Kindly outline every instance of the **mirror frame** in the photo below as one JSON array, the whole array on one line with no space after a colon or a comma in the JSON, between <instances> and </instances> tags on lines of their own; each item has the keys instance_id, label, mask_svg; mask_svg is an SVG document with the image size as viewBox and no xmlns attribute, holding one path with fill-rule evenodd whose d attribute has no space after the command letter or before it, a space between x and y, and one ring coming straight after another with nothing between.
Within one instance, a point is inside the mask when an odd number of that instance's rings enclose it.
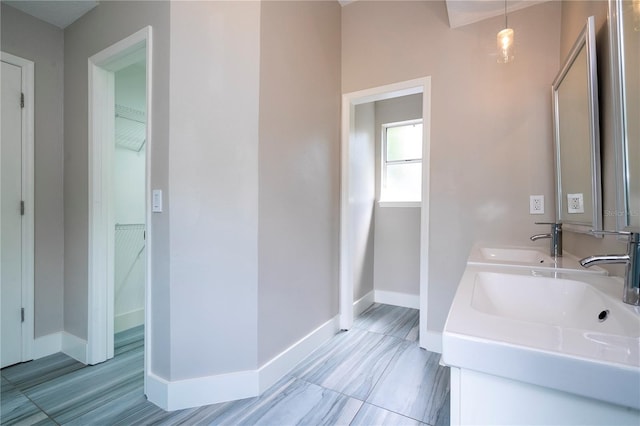
<instances>
[{"instance_id":1,"label":"mirror frame","mask_svg":"<svg viewBox=\"0 0 640 426\"><path fill-rule=\"evenodd\" d=\"M629 218L628 187L629 173L628 150L627 115L625 106L626 92L624 84L625 76L624 43L622 27L623 12L622 7L624 3L620 0L608 0L608 13L611 66L611 81L613 112L614 141L616 161L616 212L615 210L617 231L640 231L632 228Z\"/></svg>"},{"instance_id":2,"label":"mirror frame","mask_svg":"<svg viewBox=\"0 0 640 426\"><path fill-rule=\"evenodd\" d=\"M603 219L602 202L601 176L600 141L598 95L597 68L595 33L595 16L590 16L573 46L563 66L552 84L553 118L555 157L556 196L556 221L561 222L565 230L576 232L585 233L595 230L602 230ZM587 84L589 115L589 138L591 165L592 224L568 220L563 214L564 196L562 189L561 168L560 139L559 132L560 127L558 101L559 103L558 89L584 46L586 51L587 69Z\"/></svg>"}]
</instances>

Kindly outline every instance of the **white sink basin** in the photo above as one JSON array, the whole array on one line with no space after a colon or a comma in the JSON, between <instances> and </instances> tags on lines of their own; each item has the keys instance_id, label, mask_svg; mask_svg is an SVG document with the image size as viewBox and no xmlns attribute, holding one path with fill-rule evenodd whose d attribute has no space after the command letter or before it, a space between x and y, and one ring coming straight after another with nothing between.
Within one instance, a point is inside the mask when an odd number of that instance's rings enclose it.
<instances>
[{"instance_id":1,"label":"white sink basin","mask_svg":"<svg viewBox=\"0 0 640 426\"><path fill-rule=\"evenodd\" d=\"M551 257L548 253L538 248L476 244L471 251L467 263L470 265L492 265L514 267L531 269L532 268L544 270L558 270L579 272L604 275L608 274L606 270L597 266L586 268L582 267L579 263L579 259L568 253L564 252L562 257L556 258Z\"/></svg>"},{"instance_id":2,"label":"white sink basin","mask_svg":"<svg viewBox=\"0 0 640 426\"><path fill-rule=\"evenodd\" d=\"M452 366L469 369L588 397L640 410L640 308L621 303L623 282L618 277L560 271L508 268L486 265L467 265L453 302L443 333L443 362Z\"/></svg>"},{"instance_id":3,"label":"white sink basin","mask_svg":"<svg viewBox=\"0 0 640 426\"><path fill-rule=\"evenodd\" d=\"M470 306L481 312L511 320L524 321L553 326L578 329L593 333L605 333L617 336L640 337L640 328L637 317L618 303L612 304L606 295L585 282L569 279L518 275L490 272L478 272L476 276Z\"/></svg>"},{"instance_id":4,"label":"white sink basin","mask_svg":"<svg viewBox=\"0 0 640 426\"><path fill-rule=\"evenodd\" d=\"M535 249L515 248L503 248L481 247L480 252L485 261L506 262L528 263L537 264L547 262L552 262L553 260L550 256L546 255Z\"/></svg>"}]
</instances>

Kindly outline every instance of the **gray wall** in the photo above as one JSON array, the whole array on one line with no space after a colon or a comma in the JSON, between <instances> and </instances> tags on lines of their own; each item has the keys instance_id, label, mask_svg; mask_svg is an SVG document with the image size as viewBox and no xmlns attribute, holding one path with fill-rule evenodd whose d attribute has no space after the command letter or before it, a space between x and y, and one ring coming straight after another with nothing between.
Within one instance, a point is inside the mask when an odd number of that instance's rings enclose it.
<instances>
[{"instance_id":1,"label":"gray wall","mask_svg":"<svg viewBox=\"0 0 640 426\"><path fill-rule=\"evenodd\" d=\"M340 93L340 7L337 2L270 2L263 2L260 25L260 61L259 228L258 359L260 365L338 314L339 149Z\"/></svg>"},{"instance_id":2,"label":"gray wall","mask_svg":"<svg viewBox=\"0 0 640 426\"><path fill-rule=\"evenodd\" d=\"M171 78L170 161L169 168L171 199L171 381L257 368L258 203L258 113L260 46L260 2L199 2L171 2Z\"/></svg>"},{"instance_id":3,"label":"gray wall","mask_svg":"<svg viewBox=\"0 0 640 426\"><path fill-rule=\"evenodd\" d=\"M342 16L342 89L344 93L430 75L432 79L431 114L431 181L428 325L430 331L441 332L472 243L478 240L530 245L528 237L542 230L532 222L553 218L553 211L547 208L546 215L533 217L528 214L529 194L544 194L547 200L554 199L553 182L552 141L549 87L559 67L560 2L548 2L509 14L509 22L516 31L516 61L507 65L496 64L496 34L503 24L503 17L498 17L456 29L449 29L445 1L414 2L410 1L360 1L344 6Z\"/></svg>"},{"instance_id":4,"label":"gray wall","mask_svg":"<svg viewBox=\"0 0 640 426\"><path fill-rule=\"evenodd\" d=\"M169 159L168 154L169 130L169 3L162 1L133 1L129 2L103 2L80 19L65 29L64 74L65 147L64 181L65 277L64 300L64 330L83 339L87 338L88 259L87 255L88 233L88 180L87 109L88 97L87 64L88 58L150 24L153 28L153 114L152 143L146 147L152 150L151 169L151 187L165 190L165 208L163 214L154 214L150 227L153 237L151 249L153 258L152 271L153 280L151 297L153 306L151 322L151 370L159 376L168 378L170 374L169 287L169 227L170 195L168 191Z\"/></svg>"},{"instance_id":5,"label":"gray wall","mask_svg":"<svg viewBox=\"0 0 640 426\"><path fill-rule=\"evenodd\" d=\"M350 224L349 228L351 232L349 247L351 251L353 272L353 291L354 301L358 300L374 289L374 227L375 223L374 214L376 195L375 177L377 164L375 153L376 134L375 117L375 103L372 102L355 106L354 127L354 134L350 136L349 157L349 180Z\"/></svg>"},{"instance_id":6,"label":"gray wall","mask_svg":"<svg viewBox=\"0 0 640 426\"><path fill-rule=\"evenodd\" d=\"M1 8L1 50L34 62L35 74L35 214L35 326L35 338L63 330L64 235L63 174L63 98L64 50L64 37L61 29L32 17L2 3Z\"/></svg>"},{"instance_id":7,"label":"gray wall","mask_svg":"<svg viewBox=\"0 0 640 426\"><path fill-rule=\"evenodd\" d=\"M382 207L376 202L375 213L375 245L374 286L376 290L390 291L415 295L420 295L420 207ZM375 143L376 155L376 199L380 198L382 153L381 128L382 124L422 118L422 102L423 98L421 94L407 96L375 102L375 130L376 139Z\"/></svg>"},{"instance_id":8,"label":"gray wall","mask_svg":"<svg viewBox=\"0 0 640 426\"><path fill-rule=\"evenodd\" d=\"M587 17L594 15L596 19L596 39L598 68L599 91L601 162L603 206L604 211L616 212L616 177L612 95L610 65L610 55L607 18L607 1L562 1L562 10L560 54L560 60L562 64L585 24ZM566 250L580 257L594 254L621 253L626 253L626 243L611 236L598 238L588 235L565 232L563 242ZM604 215L604 230L616 230L616 217ZM612 274L624 275L624 265L601 265Z\"/></svg>"}]
</instances>

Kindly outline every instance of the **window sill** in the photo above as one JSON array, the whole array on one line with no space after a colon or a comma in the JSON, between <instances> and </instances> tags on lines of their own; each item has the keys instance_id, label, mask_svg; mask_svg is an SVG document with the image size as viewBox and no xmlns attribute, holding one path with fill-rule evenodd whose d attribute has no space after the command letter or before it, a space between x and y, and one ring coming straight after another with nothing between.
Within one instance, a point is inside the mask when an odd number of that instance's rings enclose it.
<instances>
[{"instance_id":1,"label":"window sill","mask_svg":"<svg viewBox=\"0 0 640 426\"><path fill-rule=\"evenodd\" d=\"M378 206L382 208L393 207L403 207L401 208L412 207L417 208L421 207L421 201L378 201Z\"/></svg>"}]
</instances>

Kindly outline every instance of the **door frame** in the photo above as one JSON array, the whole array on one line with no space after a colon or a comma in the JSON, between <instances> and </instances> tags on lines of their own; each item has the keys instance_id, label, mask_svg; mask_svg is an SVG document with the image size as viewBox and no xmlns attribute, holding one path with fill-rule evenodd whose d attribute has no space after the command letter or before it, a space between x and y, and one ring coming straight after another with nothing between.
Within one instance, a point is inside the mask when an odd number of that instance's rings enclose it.
<instances>
[{"instance_id":1,"label":"door frame","mask_svg":"<svg viewBox=\"0 0 640 426\"><path fill-rule=\"evenodd\" d=\"M88 253L88 309L87 364L97 364L114 356L114 236L113 189L112 172L114 165L115 115L115 72L143 59L146 61L146 105L147 111L145 157L145 220L148 227L151 222L149 201L150 197L151 156L152 146L152 28L148 26L88 58L88 180L89 184ZM150 334L151 252L152 231L147 229L146 236L145 265L145 385L149 362Z\"/></svg>"},{"instance_id":2,"label":"door frame","mask_svg":"<svg viewBox=\"0 0 640 426\"><path fill-rule=\"evenodd\" d=\"M340 233L340 273L339 277L340 311L339 321L341 329L349 330L353 323L354 300L353 293L354 283L351 250L349 239L351 228L349 221L350 213L349 192L350 172L350 138L354 133L355 109L357 105L415 94L422 93L423 146L422 189L420 247L420 321L419 330L421 347L427 348L427 305L429 262L429 207L430 185L430 150L431 76L415 79L343 94L342 99L341 150L341 190Z\"/></svg>"},{"instance_id":3,"label":"door frame","mask_svg":"<svg viewBox=\"0 0 640 426\"><path fill-rule=\"evenodd\" d=\"M24 321L22 325L22 362L33 359L34 331L35 314L34 295L35 256L34 223L35 215L34 208L35 204L34 175L34 62L5 52L1 52L1 61L21 67L21 90L24 95L24 106L22 110L22 186L21 190L25 208L22 223L21 237L22 249L22 304L25 311Z\"/></svg>"}]
</instances>

